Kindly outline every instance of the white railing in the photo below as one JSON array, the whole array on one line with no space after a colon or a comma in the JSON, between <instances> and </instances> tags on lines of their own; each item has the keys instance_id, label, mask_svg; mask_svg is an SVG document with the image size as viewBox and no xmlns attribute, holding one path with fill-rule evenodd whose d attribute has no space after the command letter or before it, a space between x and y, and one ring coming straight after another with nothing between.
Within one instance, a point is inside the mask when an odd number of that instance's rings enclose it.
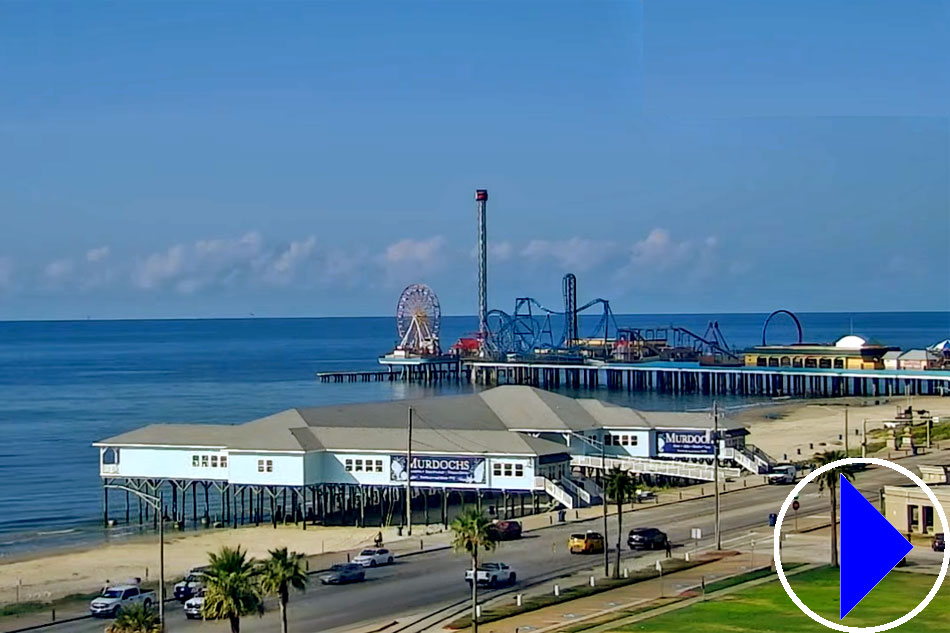
<instances>
[{"instance_id":1,"label":"white railing","mask_svg":"<svg viewBox=\"0 0 950 633\"><path fill-rule=\"evenodd\" d=\"M721 456L725 459L732 459L743 468L754 474L761 474L769 472L771 468L771 463L765 458L753 451L746 450L741 448L727 447L721 452Z\"/></svg>"},{"instance_id":2,"label":"white railing","mask_svg":"<svg viewBox=\"0 0 950 633\"><path fill-rule=\"evenodd\" d=\"M579 498L580 500L589 505L591 504L591 495L582 487L578 485L568 477L562 477L560 480L560 485Z\"/></svg>"},{"instance_id":3,"label":"white railing","mask_svg":"<svg viewBox=\"0 0 950 633\"><path fill-rule=\"evenodd\" d=\"M713 465L688 463L679 461L629 457L608 457L605 461L608 470L614 467L641 473L664 475L699 480L711 481L715 478ZM604 469L602 457L586 455L573 455L571 464L575 466ZM720 480L740 477L741 469L720 467L719 472Z\"/></svg>"},{"instance_id":4,"label":"white railing","mask_svg":"<svg viewBox=\"0 0 950 633\"><path fill-rule=\"evenodd\" d=\"M100 471L102 475L113 475L119 472L119 464L101 464Z\"/></svg>"},{"instance_id":5,"label":"white railing","mask_svg":"<svg viewBox=\"0 0 950 633\"><path fill-rule=\"evenodd\" d=\"M543 489L547 494L566 508L569 509L574 509L574 499L568 492L546 477L535 477L535 487L539 489Z\"/></svg>"}]
</instances>

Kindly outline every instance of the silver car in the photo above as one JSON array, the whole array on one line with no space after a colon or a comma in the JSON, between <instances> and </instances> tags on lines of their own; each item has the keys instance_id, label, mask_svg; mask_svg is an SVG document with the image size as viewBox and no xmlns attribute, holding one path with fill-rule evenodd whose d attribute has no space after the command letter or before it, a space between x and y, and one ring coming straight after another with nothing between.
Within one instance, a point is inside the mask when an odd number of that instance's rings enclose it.
<instances>
[{"instance_id":1,"label":"silver car","mask_svg":"<svg viewBox=\"0 0 950 633\"><path fill-rule=\"evenodd\" d=\"M363 566L355 563L349 563L345 564L337 564L332 566L329 571L320 576L320 581L324 584L342 584L352 582L359 582L365 580L365 571Z\"/></svg>"}]
</instances>

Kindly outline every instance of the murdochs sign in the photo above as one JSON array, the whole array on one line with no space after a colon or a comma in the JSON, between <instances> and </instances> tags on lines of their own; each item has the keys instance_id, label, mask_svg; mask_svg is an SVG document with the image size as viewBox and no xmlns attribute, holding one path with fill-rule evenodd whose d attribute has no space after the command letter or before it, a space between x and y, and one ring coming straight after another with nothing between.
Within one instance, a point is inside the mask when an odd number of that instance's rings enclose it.
<instances>
[{"instance_id":1,"label":"murdochs sign","mask_svg":"<svg viewBox=\"0 0 950 633\"><path fill-rule=\"evenodd\" d=\"M666 430L657 432L657 454L703 454L710 455L714 454L714 446L708 431L686 430Z\"/></svg>"},{"instance_id":2,"label":"murdochs sign","mask_svg":"<svg viewBox=\"0 0 950 633\"><path fill-rule=\"evenodd\" d=\"M411 473L413 482L435 482L480 484L485 483L486 473L485 458L461 456L413 456ZM393 455L391 459L391 481L406 481L406 455Z\"/></svg>"}]
</instances>

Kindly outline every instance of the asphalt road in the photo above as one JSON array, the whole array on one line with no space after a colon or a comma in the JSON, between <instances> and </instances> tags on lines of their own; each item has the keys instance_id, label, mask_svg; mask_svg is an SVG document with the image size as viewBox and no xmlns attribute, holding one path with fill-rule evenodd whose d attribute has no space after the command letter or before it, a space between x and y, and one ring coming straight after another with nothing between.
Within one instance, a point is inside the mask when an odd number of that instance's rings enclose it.
<instances>
[{"instance_id":1,"label":"asphalt road","mask_svg":"<svg viewBox=\"0 0 950 633\"><path fill-rule=\"evenodd\" d=\"M470 563L465 556L444 550L409 557L391 566L368 570L366 582L340 586L322 586L316 579L304 594L293 594L289 607L289 619L295 631L314 631L351 630L365 624L415 613L427 613L466 598L470 592L462 576ZM569 533L587 529L602 530L602 519L590 521L560 525L528 533L519 541L502 543L489 558L510 563L517 571L520 585L597 565L601 556L572 556L565 550ZM674 545L688 543L691 528L700 527L705 537L703 543L710 544L714 526L714 500L710 497L663 506L643 505L623 516L623 533L637 526L655 526L666 531ZM767 527L769 513L778 511L792 486L765 486L722 495L721 525L724 540ZM903 484L907 481L894 471L876 468L859 474L856 483L862 493L876 504L879 490L885 483ZM166 605L167 631L227 631L226 622L187 621L178 602ZM800 497L799 517L828 512L828 498L817 496L817 486L811 485ZM275 609L260 618L254 616L242 619L242 630L249 633L280 630ZM50 627L46 631L103 632L107 622L85 620ZM609 539L615 543L617 525L615 516L608 520ZM630 552L624 546L622 553L624 560L645 555L640 552ZM932 461L933 457L902 460L903 464Z\"/></svg>"}]
</instances>

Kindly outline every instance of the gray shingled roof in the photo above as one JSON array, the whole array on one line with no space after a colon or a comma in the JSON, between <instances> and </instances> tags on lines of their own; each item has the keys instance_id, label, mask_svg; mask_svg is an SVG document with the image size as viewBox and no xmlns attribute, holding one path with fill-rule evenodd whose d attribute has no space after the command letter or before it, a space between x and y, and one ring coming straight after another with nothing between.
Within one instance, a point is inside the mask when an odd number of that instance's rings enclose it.
<instances>
[{"instance_id":1,"label":"gray shingled roof","mask_svg":"<svg viewBox=\"0 0 950 633\"><path fill-rule=\"evenodd\" d=\"M550 454L567 451L563 445L523 434L529 432L575 432L604 428L704 428L712 425L708 415L639 411L590 399L580 400L528 386L500 386L480 393L409 400L290 409L239 425L186 424L182 425L154 424L98 442L97 446L124 445L208 446L241 450L296 451L341 450L367 450L396 451L405 450L408 407L413 409L413 444L415 450L451 453L489 453ZM724 429L736 425L722 421Z\"/></svg>"}]
</instances>

